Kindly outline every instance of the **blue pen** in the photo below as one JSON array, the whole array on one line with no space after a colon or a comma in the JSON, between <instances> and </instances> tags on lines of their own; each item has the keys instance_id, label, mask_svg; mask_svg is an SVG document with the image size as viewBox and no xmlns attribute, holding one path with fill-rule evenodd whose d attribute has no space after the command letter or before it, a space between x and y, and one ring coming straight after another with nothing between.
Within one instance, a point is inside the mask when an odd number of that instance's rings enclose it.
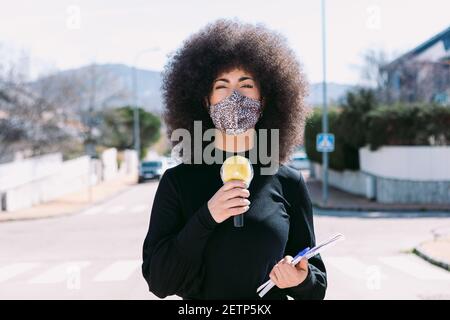
<instances>
[{"instance_id":1,"label":"blue pen","mask_svg":"<svg viewBox=\"0 0 450 320\"><path fill-rule=\"evenodd\" d=\"M310 247L308 247L304 249L299 252L293 259L293 261L298 258L305 255L310 249Z\"/></svg>"},{"instance_id":2,"label":"blue pen","mask_svg":"<svg viewBox=\"0 0 450 320\"><path fill-rule=\"evenodd\" d=\"M295 265L300 262L302 258L309 259L321 252L331 244L335 243L336 241L343 240L344 236L341 234L336 234L335 236L311 249L308 247L300 251L293 259L292 264ZM271 279L270 279L257 288L258 296L262 297L275 285Z\"/></svg>"},{"instance_id":3,"label":"blue pen","mask_svg":"<svg viewBox=\"0 0 450 320\"><path fill-rule=\"evenodd\" d=\"M275 284L273 283L271 279L270 279L267 281L259 287L258 286L257 292L259 291L261 291L257 294L261 297L265 295ZM310 251L310 247L307 247L299 252L293 259L291 263L296 264L300 261L295 261L298 260Z\"/></svg>"}]
</instances>

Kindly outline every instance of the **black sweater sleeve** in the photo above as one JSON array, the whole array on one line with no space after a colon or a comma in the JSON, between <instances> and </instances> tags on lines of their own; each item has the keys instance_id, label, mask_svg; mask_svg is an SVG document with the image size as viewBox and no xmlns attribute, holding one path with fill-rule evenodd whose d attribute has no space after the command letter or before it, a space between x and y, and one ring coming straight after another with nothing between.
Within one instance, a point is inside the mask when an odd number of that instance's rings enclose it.
<instances>
[{"instance_id":1,"label":"black sweater sleeve","mask_svg":"<svg viewBox=\"0 0 450 320\"><path fill-rule=\"evenodd\" d=\"M301 174L299 180L296 190L298 190L292 204L290 212L290 228L287 245L286 246L285 255L291 255L293 258L299 251L307 246L311 248L316 246L313 221L313 212L312 205L307 187ZM308 274L306 279L298 286L285 289L287 295L296 300L311 299L324 299L327 286L326 268L319 254L308 260Z\"/></svg>"},{"instance_id":2,"label":"black sweater sleeve","mask_svg":"<svg viewBox=\"0 0 450 320\"><path fill-rule=\"evenodd\" d=\"M168 169L161 178L155 196L152 208L149 229L143 245L143 256L142 273L148 284L150 291L160 298L175 294L184 297L195 293L201 284L203 271L202 266L202 255L208 238L218 223L212 217L206 202L186 221L182 214L179 192L172 173L172 169Z\"/></svg>"}]
</instances>

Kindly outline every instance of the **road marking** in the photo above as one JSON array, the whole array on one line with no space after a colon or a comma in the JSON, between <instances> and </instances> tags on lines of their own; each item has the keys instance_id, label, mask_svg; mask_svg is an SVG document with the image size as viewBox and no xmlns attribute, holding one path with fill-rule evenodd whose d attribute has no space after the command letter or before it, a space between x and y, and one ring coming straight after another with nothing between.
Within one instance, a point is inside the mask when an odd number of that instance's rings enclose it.
<instances>
[{"instance_id":1,"label":"road marking","mask_svg":"<svg viewBox=\"0 0 450 320\"><path fill-rule=\"evenodd\" d=\"M90 262L86 261L77 261L75 262L69 262L58 265L35 277L30 280L29 283L34 284L50 284L63 282L69 280L73 276L78 274L81 275L81 270L91 264Z\"/></svg>"},{"instance_id":2,"label":"road marking","mask_svg":"<svg viewBox=\"0 0 450 320\"><path fill-rule=\"evenodd\" d=\"M105 213L108 214L114 215L119 213L125 209L125 207L120 205L116 206L109 207L109 208L105 210Z\"/></svg>"},{"instance_id":3,"label":"road marking","mask_svg":"<svg viewBox=\"0 0 450 320\"><path fill-rule=\"evenodd\" d=\"M40 264L38 263L17 263L9 265L0 268L0 283L8 280L20 274L30 270L38 266Z\"/></svg>"},{"instance_id":4,"label":"road marking","mask_svg":"<svg viewBox=\"0 0 450 320\"><path fill-rule=\"evenodd\" d=\"M118 281L123 281L128 279L141 265L143 261L137 260L126 260L120 261L115 262L97 274L94 279L95 282Z\"/></svg>"},{"instance_id":5,"label":"road marking","mask_svg":"<svg viewBox=\"0 0 450 320\"><path fill-rule=\"evenodd\" d=\"M325 265L329 264L348 276L360 280L365 280L367 277L367 273L369 269L370 271L370 266L360 261L360 259L344 256L335 256L323 258Z\"/></svg>"},{"instance_id":6,"label":"road marking","mask_svg":"<svg viewBox=\"0 0 450 320\"><path fill-rule=\"evenodd\" d=\"M81 213L83 214L81 215L94 215L100 213L103 209L104 211L104 206L96 206L89 208Z\"/></svg>"},{"instance_id":7,"label":"road marking","mask_svg":"<svg viewBox=\"0 0 450 320\"><path fill-rule=\"evenodd\" d=\"M421 259L421 258L411 255L405 255L401 256L380 257L379 260L390 267L399 270L412 276L419 279L428 280L445 280L450 281L450 273Z\"/></svg>"},{"instance_id":8,"label":"road marking","mask_svg":"<svg viewBox=\"0 0 450 320\"><path fill-rule=\"evenodd\" d=\"M148 207L147 205L140 204L142 205L135 205L131 210L132 213L136 213L145 211L149 208Z\"/></svg>"}]
</instances>

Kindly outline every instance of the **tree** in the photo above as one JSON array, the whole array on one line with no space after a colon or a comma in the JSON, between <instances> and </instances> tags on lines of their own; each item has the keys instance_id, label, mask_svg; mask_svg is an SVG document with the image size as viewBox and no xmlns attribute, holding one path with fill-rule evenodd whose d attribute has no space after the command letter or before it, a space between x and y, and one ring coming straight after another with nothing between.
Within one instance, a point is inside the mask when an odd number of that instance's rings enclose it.
<instances>
[{"instance_id":1,"label":"tree","mask_svg":"<svg viewBox=\"0 0 450 320\"><path fill-rule=\"evenodd\" d=\"M114 147L120 150L134 148L133 131L133 107L128 106L106 110L101 113L102 123L100 127L100 134L99 143L108 147ZM138 107L140 123L141 158L145 157L148 148L160 138L161 119L149 111L148 112L141 108Z\"/></svg>"},{"instance_id":2,"label":"tree","mask_svg":"<svg viewBox=\"0 0 450 320\"><path fill-rule=\"evenodd\" d=\"M71 157L83 154L82 146L87 144L96 145L95 127L99 125L98 111L107 106L126 97L128 93L124 87L113 74L98 67L94 64L81 69L58 72L54 70L31 82L27 73L28 56L22 56L16 59L5 59L4 55L11 55L10 51L2 51L0 46L0 157L0 161L9 161L13 160L15 152L20 151L30 156L59 151L66 157L66 153L70 153Z\"/></svg>"}]
</instances>

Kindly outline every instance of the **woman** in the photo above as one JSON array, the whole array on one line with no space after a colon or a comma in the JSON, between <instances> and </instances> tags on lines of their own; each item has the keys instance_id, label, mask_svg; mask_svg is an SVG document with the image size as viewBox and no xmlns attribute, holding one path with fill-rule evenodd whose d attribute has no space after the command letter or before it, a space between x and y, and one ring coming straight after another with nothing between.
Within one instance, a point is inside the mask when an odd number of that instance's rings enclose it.
<instances>
[{"instance_id":1,"label":"woman","mask_svg":"<svg viewBox=\"0 0 450 320\"><path fill-rule=\"evenodd\" d=\"M273 174L262 174L262 168L267 167L259 155L253 165L254 176L249 186L235 179L223 184L220 175L221 163L212 163L187 161L167 170L162 177L155 195L148 232L144 243L142 271L152 293L161 298L175 294L185 299L259 299L256 289L269 278L277 284L263 299L324 299L327 284L325 267L319 255L295 265L289 263L299 250L315 245L312 207L307 188L300 173L286 165L295 146L301 143L305 116L304 99L306 92L306 82L293 52L288 48L284 37L259 25L244 24L238 21L221 19L211 24L189 38L170 60L164 72L163 89L166 108L164 116L169 136L177 129L182 128L194 135L194 121L201 121L202 130L213 128L215 133L212 155L224 159L231 155L239 154L248 157L257 147L261 128L278 132L279 145L269 144L269 150L278 149L276 158L271 155L269 164L279 164ZM233 216L243 214L245 225L239 229L233 225ZM192 147L188 159L193 160L195 151Z\"/></svg>"}]
</instances>

